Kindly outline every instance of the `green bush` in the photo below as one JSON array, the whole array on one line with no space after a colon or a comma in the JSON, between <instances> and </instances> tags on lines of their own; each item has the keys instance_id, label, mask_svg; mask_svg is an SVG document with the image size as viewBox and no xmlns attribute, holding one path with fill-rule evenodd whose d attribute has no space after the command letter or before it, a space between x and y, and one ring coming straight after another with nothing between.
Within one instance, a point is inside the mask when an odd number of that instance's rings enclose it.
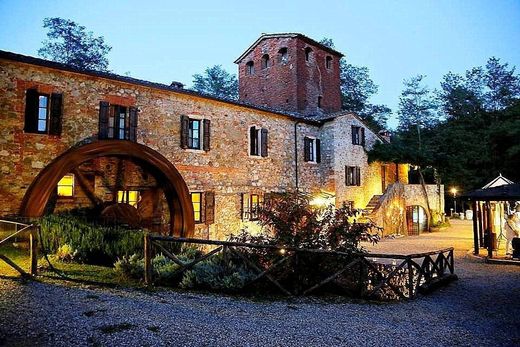
<instances>
[{"instance_id":1,"label":"green bush","mask_svg":"<svg viewBox=\"0 0 520 347\"><path fill-rule=\"evenodd\" d=\"M42 245L48 253L56 253L61 246L68 245L75 253L74 260L90 264L109 265L113 264L118 257L127 256L133 254L142 254L144 233L142 230L132 230L119 226L110 226L100 225L88 220L84 217L75 215L71 213L64 213L44 216L40 221L42 237Z\"/></svg>"},{"instance_id":2,"label":"green bush","mask_svg":"<svg viewBox=\"0 0 520 347\"><path fill-rule=\"evenodd\" d=\"M165 285L175 285L176 283L175 272L179 269L179 265L174 262L160 253L152 259L154 282ZM144 279L144 258L137 254L130 256L123 256L114 263L114 271L120 276L124 278L140 279ZM184 262L188 262L203 255L201 251L193 247L184 247L177 255L180 260Z\"/></svg>"},{"instance_id":3,"label":"green bush","mask_svg":"<svg viewBox=\"0 0 520 347\"><path fill-rule=\"evenodd\" d=\"M188 289L203 289L216 290L226 292L236 292L242 289L244 285L255 277L254 273L250 271L243 265L233 259L228 259L222 252L206 260L196 264L192 270L186 271L179 286Z\"/></svg>"}]
</instances>

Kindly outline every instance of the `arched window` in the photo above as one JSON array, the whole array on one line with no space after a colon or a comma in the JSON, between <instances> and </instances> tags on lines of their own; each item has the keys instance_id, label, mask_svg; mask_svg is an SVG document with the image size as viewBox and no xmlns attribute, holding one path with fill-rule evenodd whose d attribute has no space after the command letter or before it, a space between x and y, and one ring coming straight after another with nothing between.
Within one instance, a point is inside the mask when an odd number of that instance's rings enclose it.
<instances>
[{"instance_id":1,"label":"arched window","mask_svg":"<svg viewBox=\"0 0 520 347\"><path fill-rule=\"evenodd\" d=\"M269 67L269 63L270 59L268 54L264 54L262 57L261 64L261 68L264 69L268 68Z\"/></svg>"},{"instance_id":2,"label":"arched window","mask_svg":"<svg viewBox=\"0 0 520 347\"><path fill-rule=\"evenodd\" d=\"M252 61L250 61L246 63L246 72L249 76L250 75L254 74L254 62Z\"/></svg>"},{"instance_id":3,"label":"arched window","mask_svg":"<svg viewBox=\"0 0 520 347\"><path fill-rule=\"evenodd\" d=\"M312 53L312 49L309 47L308 46L305 50L305 59L308 63L310 61Z\"/></svg>"},{"instance_id":4,"label":"arched window","mask_svg":"<svg viewBox=\"0 0 520 347\"><path fill-rule=\"evenodd\" d=\"M326 59L326 67L327 69L331 69L332 67L332 58L331 56L327 56Z\"/></svg>"},{"instance_id":5,"label":"arched window","mask_svg":"<svg viewBox=\"0 0 520 347\"><path fill-rule=\"evenodd\" d=\"M279 63L286 63L288 60L288 50L285 46L278 51L279 57Z\"/></svg>"}]
</instances>

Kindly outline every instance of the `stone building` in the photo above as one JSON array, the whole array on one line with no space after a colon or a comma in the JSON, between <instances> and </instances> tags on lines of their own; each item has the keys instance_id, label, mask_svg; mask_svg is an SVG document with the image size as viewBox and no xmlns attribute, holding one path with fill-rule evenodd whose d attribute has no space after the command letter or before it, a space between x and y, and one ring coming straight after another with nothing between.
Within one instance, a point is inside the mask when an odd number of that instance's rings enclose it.
<instances>
[{"instance_id":1,"label":"stone building","mask_svg":"<svg viewBox=\"0 0 520 347\"><path fill-rule=\"evenodd\" d=\"M179 83L164 85L103 72L82 70L46 60L0 51L0 216L19 215L38 216L53 210L97 206L104 217L119 218L159 231L215 239L220 239L243 228L258 229L255 212L267 194L298 189L337 205L348 203L363 210L389 233L413 230L414 212L408 210L428 207L421 186L408 185L408 166L389 163L367 163L367 152L375 143L388 141L368 128L358 116L341 110L339 63L342 54L300 34L274 34L262 36L236 60L239 70L240 100L234 101L205 95L186 89ZM442 186L426 186L437 203L430 204L430 210L444 211Z\"/></svg>"}]
</instances>

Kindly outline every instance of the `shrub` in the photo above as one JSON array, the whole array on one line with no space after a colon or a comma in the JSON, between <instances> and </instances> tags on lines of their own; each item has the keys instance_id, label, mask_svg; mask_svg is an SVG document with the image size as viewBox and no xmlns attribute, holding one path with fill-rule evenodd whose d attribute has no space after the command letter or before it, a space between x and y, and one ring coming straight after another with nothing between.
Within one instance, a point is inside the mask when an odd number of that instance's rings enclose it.
<instances>
[{"instance_id":1,"label":"shrub","mask_svg":"<svg viewBox=\"0 0 520 347\"><path fill-rule=\"evenodd\" d=\"M240 264L236 259L228 258L223 253L219 253L195 265L192 270L186 271L180 284L180 288L191 289L203 289L216 290L226 292L236 292L243 289L244 285L255 277L255 274L247 269L244 265Z\"/></svg>"},{"instance_id":2,"label":"shrub","mask_svg":"<svg viewBox=\"0 0 520 347\"><path fill-rule=\"evenodd\" d=\"M125 228L121 226L110 226L100 225L88 220L84 217L75 215L71 213L64 213L44 216L40 221L42 236L42 245L47 252L56 253L62 246L67 245L76 252L74 259L80 262L92 264L111 265L119 257L124 256L128 256L135 253L142 254L144 233L142 230L133 230Z\"/></svg>"},{"instance_id":3,"label":"shrub","mask_svg":"<svg viewBox=\"0 0 520 347\"><path fill-rule=\"evenodd\" d=\"M173 285L181 279L175 279L175 272L179 269L179 265L174 262L170 259L161 254L157 254L152 260L153 269L154 273L153 274L155 282L164 285ZM130 256L123 256L114 263L114 271L120 276L126 278L139 279L139 280L144 278L144 258L137 254ZM202 255L202 253L197 249L193 247L183 247L177 256L182 262L188 262Z\"/></svg>"},{"instance_id":4,"label":"shrub","mask_svg":"<svg viewBox=\"0 0 520 347\"><path fill-rule=\"evenodd\" d=\"M64 244L58 248L55 255L58 260L65 262L72 262L77 256L77 251L74 250L70 245L66 244Z\"/></svg>"}]
</instances>

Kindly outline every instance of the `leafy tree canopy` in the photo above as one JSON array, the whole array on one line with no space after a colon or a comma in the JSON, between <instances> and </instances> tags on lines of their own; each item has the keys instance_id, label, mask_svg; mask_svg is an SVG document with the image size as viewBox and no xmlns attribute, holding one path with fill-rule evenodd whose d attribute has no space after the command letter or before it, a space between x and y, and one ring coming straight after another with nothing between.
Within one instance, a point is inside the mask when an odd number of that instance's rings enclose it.
<instances>
[{"instance_id":1,"label":"leafy tree canopy","mask_svg":"<svg viewBox=\"0 0 520 347\"><path fill-rule=\"evenodd\" d=\"M404 88L401 94L399 101L398 117L399 121L399 130L404 131L408 131L412 129L429 128L435 125L438 119L435 99L428 87L423 84L423 80L426 76L422 75L418 75L404 81Z\"/></svg>"},{"instance_id":2,"label":"leafy tree canopy","mask_svg":"<svg viewBox=\"0 0 520 347\"><path fill-rule=\"evenodd\" d=\"M220 64L215 66L206 68L204 74L197 74L193 75L193 89L199 92L215 96L234 100L238 99L238 82L236 76L225 71Z\"/></svg>"},{"instance_id":3,"label":"leafy tree canopy","mask_svg":"<svg viewBox=\"0 0 520 347\"><path fill-rule=\"evenodd\" d=\"M69 64L77 68L104 71L108 71L108 63L107 55L111 49L110 45L105 44L103 36L95 37L92 32L87 32L85 27L78 24L70 20L54 17L56 18L45 18L43 27L48 29L47 35L47 39L42 42L43 47L38 50L38 54L43 57L57 62Z\"/></svg>"}]
</instances>

